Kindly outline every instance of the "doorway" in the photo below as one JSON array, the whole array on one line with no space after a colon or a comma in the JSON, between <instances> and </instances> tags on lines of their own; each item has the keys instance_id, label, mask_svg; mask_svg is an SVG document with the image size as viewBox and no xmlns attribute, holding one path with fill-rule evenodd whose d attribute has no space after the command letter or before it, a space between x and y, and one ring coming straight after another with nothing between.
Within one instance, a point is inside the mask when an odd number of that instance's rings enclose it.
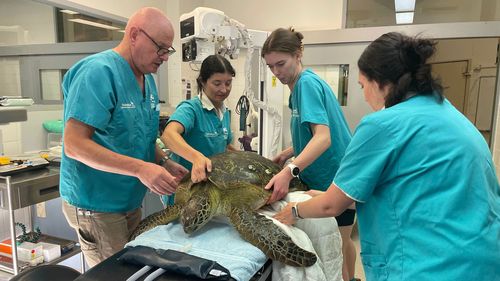
<instances>
[{"instance_id":1,"label":"doorway","mask_svg":"<svg viewBox=\"0 0 500 281\"><path fill-rule=\"evenodd\" d=\"M481 133L490 147L492 139L494 111L495 107L495 86L497 78L497 58L499 38L470 38L468 39L448 39L438 40L436 47L436 54L431 60L433 74L441 79L444 90L445 97L461 112L472 122Z\"/></svg>"}]
</instances>

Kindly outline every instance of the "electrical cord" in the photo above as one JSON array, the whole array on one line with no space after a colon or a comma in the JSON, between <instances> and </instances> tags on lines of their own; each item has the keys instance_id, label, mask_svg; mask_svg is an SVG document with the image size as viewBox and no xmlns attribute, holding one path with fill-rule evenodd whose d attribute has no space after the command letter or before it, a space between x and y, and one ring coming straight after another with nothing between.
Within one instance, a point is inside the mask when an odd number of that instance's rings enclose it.
<instances>
[{"instance_id":1,"label":"electrical cord","mask_svg":"<svg viewBox=\"0 0 500 281\"><path fill-rule=\"evenodd\" d=\"M250 102L246 95L242 95L238 101L236 107L236 113L241 116L240 117L240 123L239 121L240 127L240 131L246 131L246 122L250 109Z\"/></svg>"}]
</instances>

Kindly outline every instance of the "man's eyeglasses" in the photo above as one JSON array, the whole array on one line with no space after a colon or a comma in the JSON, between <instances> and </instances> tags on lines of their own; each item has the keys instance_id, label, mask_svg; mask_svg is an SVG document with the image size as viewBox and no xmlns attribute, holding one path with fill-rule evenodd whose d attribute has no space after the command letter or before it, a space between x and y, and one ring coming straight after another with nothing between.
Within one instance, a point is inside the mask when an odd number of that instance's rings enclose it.
<instances>
[{"instance_id":1,"label":"man's eyeglasses","mask_svg":"<svg viewBox=\"0 0 500 281\"><path fill-rule=\"evenodd\" d=\"M168 54L168 56L170 56L176 52L176 51L172 46L167 48L165 47L160 46L150 35L143 30L141 29L138 30L140 31L154 43L157 48L158 48L157 53L158 56L162 56Z\"/></svg>"}]
</instances>

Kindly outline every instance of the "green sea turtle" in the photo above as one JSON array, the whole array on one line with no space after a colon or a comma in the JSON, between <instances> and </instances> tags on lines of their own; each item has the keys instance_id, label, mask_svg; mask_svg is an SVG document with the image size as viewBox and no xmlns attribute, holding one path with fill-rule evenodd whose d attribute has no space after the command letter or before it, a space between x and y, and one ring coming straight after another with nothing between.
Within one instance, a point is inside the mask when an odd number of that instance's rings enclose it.
<instances>
[{"instance_id":1,"label":"green sea turtle","mask_svg":"<svg viewBox=\"0 0 500 281\"><path fill-rule=\"evenodd\" d=\"M203 226L214 216L227 216L232 224L243 238L260 249L270 258L292 266L312 266L317 260L316 255L301 248L294 243L291 238L269 219L255 211L266 204L271 192L264 189L269 180L281 170L278 165L256 153L239 151L241 152L227 152L215 155L210 158L212 162L212 171L208 176L208 181L193 184L189 174L182 180L176 192L175 204L145 218L134 231L130 237L131 241L140 234L159 225L163 225L179 218L185 232L191 234ZM306 190L306 188L299 180L295 179L290 182L290 190Z\"/></svg>"}]
</instances>

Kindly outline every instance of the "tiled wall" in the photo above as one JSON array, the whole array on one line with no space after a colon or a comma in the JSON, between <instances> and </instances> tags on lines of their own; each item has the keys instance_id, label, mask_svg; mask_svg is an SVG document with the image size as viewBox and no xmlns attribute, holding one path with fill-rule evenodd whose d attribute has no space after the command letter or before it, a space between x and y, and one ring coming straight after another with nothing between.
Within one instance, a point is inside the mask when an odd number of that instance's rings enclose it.
<instances>
[{"instance_id":1,"label":"tiled wall","mask_svg":"<svg viewBox=\"0 0 500 281\"><path fill-rule=\"evenodd\" d=\"M21 96L20 75L19 58L0 58L0 96ZM0 140L1 146L3 149L0 154L17 154L21 153L21 134L20 123L12 123L5 125L0 125L1 136Z\"/></svg>"},{"instance_id":2,"label":"tiled wall","mask_svg":"<svg viewBox=\"0 0 500 281\"><path fill-rule=\"evenodd\" d=\"M0 96L21 96L20 75L19 58L0 58Z\"/></svg>"},{"instance_id":3,"label":"tiled wall","mask_svg":"<svg viewBox=\"0 0 500 281\"><path fill-rule=\"evenodd\" d=\"M0 130L2 133L2 139L0 139L0 143L2 143L3 149L2 154L7 155L13 155L22 153L21 146L21 126L19 122L14 122L4 125L0 125Z\"/></svg>"}]
</instances>

